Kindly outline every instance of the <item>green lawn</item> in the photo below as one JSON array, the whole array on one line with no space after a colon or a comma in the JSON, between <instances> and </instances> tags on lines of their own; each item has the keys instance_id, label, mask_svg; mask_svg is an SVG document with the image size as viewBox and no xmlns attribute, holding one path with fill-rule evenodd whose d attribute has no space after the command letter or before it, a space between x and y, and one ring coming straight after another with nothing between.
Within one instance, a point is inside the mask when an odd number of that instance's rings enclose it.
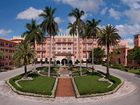
<instances>
[{"instance_id":1,"label":"green lawn","mask_svg":"<svg viewBox=\"0 0 140 105\"><path fill-rule=\"evenodd\" d=\"M72 72L72 76L80 76L80 67L74 67L70 69ZM90 74L89 71L91 69L87 68L89 69L85 68L82 67L82 75L86 75Z\"/></svg>"},{"instance_id":2,"label":"green lawn","mask_svg":"<svg viewBox=\"0 0 140 105\"><path fill-rule=\"evenodd\" d=\"M51 67L51 71L49 72L51 72L51 76L57 76L58 75L57 72L59 68L57 67ZM48 74L48 67L45 67L37 70L40 70L40 73L47 76Z\"/></svg>"},{"instance_id":3,"label":"green lawn","mask_svg":"<svg viewBox=\"0 0 140 105\"><path fill-rule=\"evenodd\" d=\"M140 69L131 69L129 70L128 71L128 72L140 75Z\"/></svg>"},{"instance_id":4,"label":"green lawn","mask_svg":"<svg viewBox=\"0 0 140 105\"><path fill-rule=\"evenodd\" d=\"M15 81L20 79L22 76L17 76L13 78L10 79L10 83L18 90L22 91L23 92L33 93L46 95L50 95L52 94L51 92L53 88L55 82L55 78L44 77L36 74L37 75L30 75L30 77L33 77L33 80L30 80L26 81L28 80L23 80L19 82L19 84L21 87L21 88L16 85L15 82Z\"/></svg>"},{"instance_id":5,"label":"green lawn","mask_svg":"<svg viewBox=\"0 0 140 105\"><path fill-rule=\"evenodd\" d=\"M136 74L140 75L140 69L133 69L127 68L124 66L120 64L115 64L111 66L112 68L116 69L127 72Z\"/></svg>"},{"instance_id":6,"label":"green lawn","mask_svg":"<svg viewBox=\"0 0 140 105\"><path fill-rule=\"evenodd\" d=\"M111 75L111 80L114 84L109 88L107 87L111 84L107 82L102 82L97 80L102 77L101 76L100 74L95 74L93 75L78 77L73 78L75 79L75 82L79 91L80 95L85 95L89 94L102 93L110 91L116 88L118 85L119 84L121 83L121 80L115 77L112 77Z\"/></svg>"}]
</instances>

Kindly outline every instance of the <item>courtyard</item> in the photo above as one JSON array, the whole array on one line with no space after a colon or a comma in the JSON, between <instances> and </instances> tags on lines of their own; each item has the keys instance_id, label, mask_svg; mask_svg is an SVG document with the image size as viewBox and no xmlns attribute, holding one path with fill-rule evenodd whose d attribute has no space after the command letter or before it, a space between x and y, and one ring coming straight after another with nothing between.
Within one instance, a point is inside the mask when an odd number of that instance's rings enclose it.
<instances>
[{"instance_id":1,"label":"courtyard","mask_svg":"<svg viewBox=\"0 0 140 105\"><path fill-rule=\"evenodd\" d=\"M93 101L95 105L97 104L99 105L103 103L105 103L105 105L112 105L110 104L118 105L122 105L124 101L126 98L127 96L127 100L129 97L128 103L126 104L131 105L131 103L134 103L134 101L132 101L138 99L138 98L136 94L140 94L138 93L139 88L136 86L139 86L139 78L134 78L135 76L136 75L126 73L119 71L118 71L111 69L111 73L118 76L122 79L125 80L124 84L116 93L109 95L93 97L85 98L77 98L79 99L72 97L65 97L47 98L43 98L27 96L19 95L15 93L9 88L7 86L3 85L0 86L0 90L3 90L0 93L2 96L6 96L10 98L11 99L12 98L11 102L14 104L15 102L18 103L22 101L20 100L27 100L22 103L23 105L28 102L28 105L33 105L31 104L37 105L37 104L41 105L48 104L53 104L57 105L62 104L69 104L69 103L77 105L81 104L81 105L85 103L89 105L93 103ZM19 70L11 71L5 75L4 74L6 73L0 74L3 75L3 79L1 75L0 81L1 79L1 81L12 76L10 74L18 75L17 74L18 71L19 73L18 74L22 73L22 69L20 69L20 73ZM104 71L104 67L100 66L95 66L96 69L103 69L100 71ZM13 98L18 96L19 98L15 100L15 99ZM118 99L120 104L116 103L116 102ZM135 102L136 103L139 103L139 101L135 101ZM111 101L106 101L109 99L111 99ZM130 77L133 78L133 79L130 79ZM64 87L62 90L64 91ZM136 104L135 105L139 105L140 104ZM0 98L2 98L1 95ZM132 98L129 98L130 96ZM4 102L4 101L5 100L1 101ZM6 102L10 102L10 100L9 101ZM11 73L14 72L16 73ZM1 88L4 87L6 88ZM127 81L126 79L127 77ZM2 85L2 82L1 83Z\"/></svg>"}]
</instances>

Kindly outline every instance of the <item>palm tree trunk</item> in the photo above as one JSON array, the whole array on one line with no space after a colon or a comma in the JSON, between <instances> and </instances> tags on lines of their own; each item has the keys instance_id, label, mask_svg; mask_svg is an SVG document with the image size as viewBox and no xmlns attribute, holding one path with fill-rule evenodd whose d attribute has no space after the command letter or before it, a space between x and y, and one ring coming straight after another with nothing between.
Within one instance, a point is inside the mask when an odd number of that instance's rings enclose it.
<instances>
[{"instance_id":1,"label":"palm tree trunk","mask_svg":"<svg viewBox=\"0 0 140 105\"><path fill-rule=\"evenodd\" d=\"M109 78L110 73L109 72L109 44L107 42L107 65L106 72L107 70L106 77L107 78Z\"/></svg>"},{"instance_id":2,"label":"palm tree trunk","mask_svg":"<svg viewBox=\"0 0 140 105\"><path fill-rule=\"evenodd\" d=\"M43 64L43 43L40 45L42 45L42 49L41 58L41 67Z\"/></svg>"},{"instance_id":3,"label":"palm tree trunk","mask_svg":"<svg viewBox=\"0 0 140 105\"><path fill-rule=\"evenodd\" d=\"M73 35L73 52L74 60L73 65L75 65L75 59L74 48L74 33Z\"/></svg>"},{"instance_id":4,"label":"palm tree trunk","mask_svg":"<svg viewBox=\"0 0 140 105\"><path fill-rule=\"evenodd\" d=\"M88 57L87 50L87 38L85 41L85 48L86 52L85 50L86 56L86 69L88 66L88 62L87 61Z\"/></svg>"},{"instance_id":5,"label":"palm tree trunk","mask_svg":"<svg viewBox=\"0 0 140 105\"><path fill-rule=\"evenodd\" d=\"M36 62L34 57L34 71L36 71ZM34 47L35 50L36 48L35 49L36 43L36 39L34 42L33 48Z\"/></svg>"},{"instance_id":6,"label":"palm tree trunk","mask_svg":"<svg viewBox=\"0 0 140 105\"><path fill-rule=\"evenodd\" d=\"M24 68L24 73L26 76L27 72L27 65L25 63Z\"/></svg>"},{"instance_id":7,"label":"palm tree trunk","mask_svg":"<svg viewBox=\"0 0 140 105\"><path fill-rule=\"evenodd\" d=\"M52 45L51 36L50 37L50 44L49 57L49 64L48 73L48 77L50 77L50 73L51 65L51 49Z\"/></svg>"},{"instance_id":8,"label":"palm tree trunk","mask_svg":"<svg viewBox=\"0 0 140 105\"><path fill-rule=\"evenodd\" d=\"M93 38L92 50L92 73L93 73L95 69L94 66L94 40Z\"/></svg>"},{"instance_id":9,"label":"palm tree trunk","mask_svg":"<svg viewBox=\"0 0 140 105\"><path fill-rule=\"evenodd\" d=\"M80 45L79 41L80 43L79 38L79 32L77 32L78 34L78 50L80 62L80 76L82 76L82 70L81 63L80 50Z\"/></svg>"},{"instance_id":10,"label":"palm tree trunk","mask_svg":"<svg viewBox=\"0 0 140 105\"><path fill-rule=\"evenodd\" d=\"M53 43L52 52L53 64L54 66L56 64L55 57L54 47L55 43L54 45L55 40L54 42L54 37L53 35L53 40L52 45Z\"/></svg>"}]
</instances>

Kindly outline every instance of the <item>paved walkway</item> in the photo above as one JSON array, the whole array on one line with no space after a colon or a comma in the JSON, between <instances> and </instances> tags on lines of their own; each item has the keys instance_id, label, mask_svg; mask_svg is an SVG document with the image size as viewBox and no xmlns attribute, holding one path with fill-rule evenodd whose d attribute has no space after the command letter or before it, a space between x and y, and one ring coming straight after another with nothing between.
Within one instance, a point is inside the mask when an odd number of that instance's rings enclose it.
<instances>
[{"instance_id":1,"label":"paved walkway","mask_svg":"<svg viewBox=\"0 0 140 105\"><path fill-rule=\"evenodd\" d=\"M58 72L60 75L60 77L69 77L69 73L68 68L69 67L63 66L61 67L60 67Z\"/></svg>"},{"instance_id":2,"label":"paved walkway","mask_svg":"<svg viewBox=\"0 0 140 105\"><path fill-rule=\"evenodd\" d=\"M15 75L23 73L24 68L20 68L12 71L4 72L0 73L0 105L140 105L140 76L133 74L128 73L121 71L116 70L114 69L110 69L110 73L114 75L120 76L125 82L124 84L116 93L109 95L94 97L83 98L67 97L46 98L39 97L35 97L29 96L19 95L12 91L7 85L4 80L6 80L11 77L15 76ZM106 72L106 68L99 65L94 67L98 70L100 70ZM64 91L63 89L62 91Z\"/></svg>"},{"instance_id":3,"label":"paved walkway","mask_svg":"<svg viewBox=\"0 0 140 105\"><path fill-rule=\"evenodd\" d=\"M73 86L71 78L59 78L58 80L58 84L56 92L56 97L74 97L75 96L75 92Z\"/></svg>"}]
</instances>

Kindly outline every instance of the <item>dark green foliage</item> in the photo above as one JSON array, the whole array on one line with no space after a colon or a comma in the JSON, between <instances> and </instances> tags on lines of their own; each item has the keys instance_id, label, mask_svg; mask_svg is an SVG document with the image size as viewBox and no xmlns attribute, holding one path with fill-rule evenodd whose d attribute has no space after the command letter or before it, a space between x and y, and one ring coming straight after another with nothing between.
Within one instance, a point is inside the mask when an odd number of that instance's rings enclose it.
<instances>
[{"instance_id":1,"label":"dark green foliage","mask_svg":"<svg viewBox=\"0 0 140 105\"><path fill-rule=\"evenodd\" d=\"M128 54L128 58L129 60L133 60L137 63L140 64L140 47L136 47L129 53Z\"/></svg>"},{"instance_id":2,"label":"dark green foliage","mask_svg":"<svg viewBox=\"0 0 140 105\"><path fill-rule=\"evenodd\" d=\"M31 23L27 23L26 25L27 31L23 33L23 35L21 36L25 37L25 41L32 43L34 46L34 48L36 43L41 43L43 41L44 37L44 35L45 35L43 30L42 30L41 26L37 24L35 20L32 20Z\"/></svg>"},{"instance_id":3,"label":"dark green foliage","mask_svg":"<svg viewBox=\"0 0 140 105\"><path fill-rule=\"evenodd\" d=\"M102 62L103 57L105 57L105 53L104 49L103 49L99 47L98 48L94 48L94 60L95 58L94 62L97 64L101 64ZM91 57L88 59L92 58L92 54L91 52L89 57Z\"/></svg>"},{"instance_id":4,"label":"dark green foliage","mask_svg":"<svg viewBox=\"0 0 140 105\"><path fill-rule=\"evenodd\" d=\"M110 74L109 71L109 64L110 66L109 61L109 54L110 46L114 46L118 44L118 43L121 38L118 33L118 30L114 27L116 26L108 25L106 27L102 29L99 36L98 37L98 41L97 39L98 44L102 46L106 46L107 50L107 67L106 72L107 70L106 77L108 78Z\"/></svg>"},{"instance_id":5,"label":"dark green foliage","mask_svg":"<svg viewBox=\"0 0 140 105\"><path fill-rule=\"evenodd\" d=\"M35 50L31 48L31 46L29 42L24 41L22 42L17 46L16 50L13 55L13 58L16 63L22 65L24 65L25 75L27 71L27 65L31 63L35 57Z\"/></svg>"},{"instance_id":6,"label":"dark green foliage","mask_svg":"<svg viewBox=\"0 0 140 105\"><path fill-rule=\"evenodd\" d=\"M43 23L42 21L41 26L44 32L46 33L46 31L49 37L50 35L50 46L49 55L51 55L51 47L52 43L51 39L52 35L54 40L54 36L57 35L58 31L59 31L57 21L56 23L54 15L56 10L56 9L51 8L51 7L46 6L44 10L43 9L43 14L42 12L39 16L43 18ZM51 65L50 67L51 63L51 56L49 56L49 64L48 75L50 78L50 73Z\"/></svg>"}]
</instances>

